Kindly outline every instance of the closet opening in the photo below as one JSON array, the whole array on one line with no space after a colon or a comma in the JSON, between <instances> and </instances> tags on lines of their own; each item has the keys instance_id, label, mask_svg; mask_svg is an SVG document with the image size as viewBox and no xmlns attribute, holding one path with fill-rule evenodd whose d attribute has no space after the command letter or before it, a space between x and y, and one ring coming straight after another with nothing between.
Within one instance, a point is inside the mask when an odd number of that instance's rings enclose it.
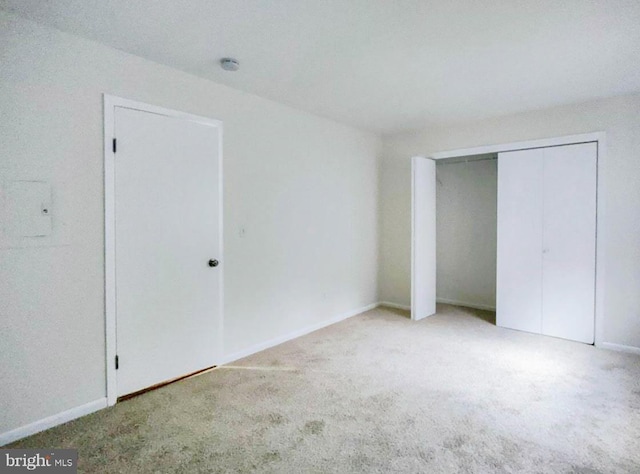
<instances>
[{"instance_id":1,"label":"closet opening","mask_svg":"<svg viewBox=\"0 0 640 474\"><path fill-rule=\"evenodd\" d=\"M496 326L603 346L604 286L605 218L603 169L606 151L604 131L586 134L447 151L412 158L411 319L418 320L436 314L436 302L489 311L492 317L484 317Z\"/></svg>"},{"instance_id":2,"label":"closet opening","mask_svg":"<svg viewBox=\"0 0 640 474\"><path fill-rule=\"evenodd\" d=\"M436 302L464 308L439 308L439 311L464 311L492 324L496 323L496 274L497 230L497 153L452 157L436 161Z\"/></svg>"}]
</instances>

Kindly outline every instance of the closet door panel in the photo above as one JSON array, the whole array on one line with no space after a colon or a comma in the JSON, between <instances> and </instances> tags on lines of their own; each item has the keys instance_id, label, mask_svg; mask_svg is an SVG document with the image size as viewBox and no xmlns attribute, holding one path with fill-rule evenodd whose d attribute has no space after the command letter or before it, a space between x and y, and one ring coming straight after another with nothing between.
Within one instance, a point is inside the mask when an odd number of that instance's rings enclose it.
<instances>
[{"instance_id":1,"label":"closet door panel","mask_svg":"<svg viewBox=\"0 0 640 474\"><path fill-rule=\"evenodd\" d=\"M542 334L588 343L594 343L594 335L596 240L596 189L597 143L583 144L544 148L543 225Z\"/></svg>"},{"instance_id":2,"label":"closet door panel","mask_svg":"<svg viewBox=\"0 0 640 474\"><path fill-rule=\"evenodd\" d=\"M421 157L412 157L412 164L412 279L411 316L413 320L419 320L436 313L436 177L435 160Z\"/></svg>"},{"instance_id":3,"label":"closet door panel","mask_svg":"<svg viewBox=\"0 0 640 474\"><path fill-rule=\"evenodd\" d=\"M497 306L496 321L498 326L537 333L541 333L542 317L542 205L543 171L544 153L542 149L528 150L500 153L498 160L498 222L497 245Z\"/></svg>"}]
</instances>

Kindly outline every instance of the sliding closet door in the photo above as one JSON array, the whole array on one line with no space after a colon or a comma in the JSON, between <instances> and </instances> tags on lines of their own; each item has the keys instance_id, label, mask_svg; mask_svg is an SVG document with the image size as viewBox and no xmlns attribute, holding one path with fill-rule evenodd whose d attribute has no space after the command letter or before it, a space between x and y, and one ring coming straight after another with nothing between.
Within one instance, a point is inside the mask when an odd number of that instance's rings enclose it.
<instances>
[{"instance_id":1,"label":"sliding closet door","mask_svg":"<svg viewBox=\"0 0 640 474\"><path fill-rule=\"evenodd\" d=\"M542 334L589 343L594 343L594 335L596 240L596 177L597 143L544 148L543 208L544 220L543 230L542 317Z\"/></svg>"},{"instance_id":2,"label":"sliding closet door","mask_svg":"<svg viewBox=\"0 0 640 474\"><path fill-rule=\"evenodd\" d=\"M544 149L528 150L500 153L498 159L498 221L497 244L497 305L496 322L498 326L531 332L540 333L542 326L542 251L543 219L542 204Z\"/></svg>"}]
</instances>

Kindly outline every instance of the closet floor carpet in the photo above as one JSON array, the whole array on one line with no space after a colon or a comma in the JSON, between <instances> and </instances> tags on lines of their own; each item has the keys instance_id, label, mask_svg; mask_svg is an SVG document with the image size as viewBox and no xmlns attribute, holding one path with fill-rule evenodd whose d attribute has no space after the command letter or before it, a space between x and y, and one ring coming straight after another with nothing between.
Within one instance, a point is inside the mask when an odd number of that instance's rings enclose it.
<instances>
[{"instance_id":1,"label":"closet floor carpet","mask_svg":"<svg viewBox=\"0 0 640 474\"><path fill-rule=\"evenodd\" d=\"M578 343L499 328L493 324L493 313L439 304L436 316L412 323L405 312L381 307L205 374L172 384L7 446L23 448L61 447L78 448L80 472L138 473L261 472L286 473L492 472L579 473L640 472L640 356L607 351Z\"/></svg>"}]
</instances>

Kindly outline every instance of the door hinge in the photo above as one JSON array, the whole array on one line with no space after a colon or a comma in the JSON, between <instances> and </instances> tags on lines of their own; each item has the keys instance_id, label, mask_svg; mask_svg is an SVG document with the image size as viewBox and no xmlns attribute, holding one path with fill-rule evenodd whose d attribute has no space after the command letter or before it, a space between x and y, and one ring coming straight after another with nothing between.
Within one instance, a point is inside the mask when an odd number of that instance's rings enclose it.
<instances>
[{"instance_id":1,"label":"door hinge","mask_svg":"<svg viewBox=\"0 0 640 474\"><path fill-rule=\"evenodd\" d=\"M113 138L112 143L112 147L113 153L116 153L117 143L117 142L116 138Z\"/></svg>"},{"instance_id":2,"label":"door hinge","mask_svg":"<svg viewBox=\"0 0 640 474\"><path fill-rule=\"evenodd\" d=\"M119 368L119 357L117 354L115 357L115 369L118 370Z\"/></svg>"}]
</instances>

